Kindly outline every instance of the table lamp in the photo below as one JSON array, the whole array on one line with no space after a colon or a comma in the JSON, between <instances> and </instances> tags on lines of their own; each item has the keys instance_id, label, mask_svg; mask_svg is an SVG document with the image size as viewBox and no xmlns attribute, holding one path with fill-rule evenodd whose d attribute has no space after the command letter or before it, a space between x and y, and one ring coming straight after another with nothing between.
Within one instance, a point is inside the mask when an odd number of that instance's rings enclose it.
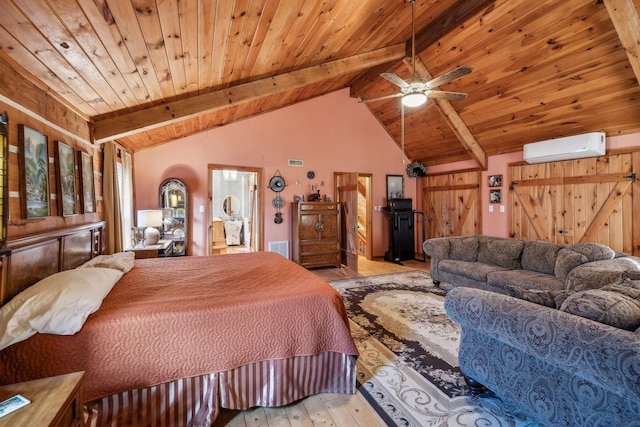
<instances>
[{"instance_id":1,"label":"table lamp","mask_svg":"<svg viewBox=\"0 0 640 427\"><path fill-rule=\"evenodd\" d=\"M162 210L141 210L137 212L137 223L138 227L146 227L144 231L144 245L148 246L157 244L160 238L160 231L156 227L162 226Z\"/></svg>"}]
</instances>

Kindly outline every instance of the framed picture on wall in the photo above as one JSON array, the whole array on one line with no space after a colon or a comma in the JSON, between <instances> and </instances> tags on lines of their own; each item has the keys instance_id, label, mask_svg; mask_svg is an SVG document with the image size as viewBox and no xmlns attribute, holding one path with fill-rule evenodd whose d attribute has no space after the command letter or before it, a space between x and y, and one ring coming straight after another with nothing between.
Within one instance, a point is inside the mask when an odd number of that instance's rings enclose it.
<instances>
[{"instance_id":1,"label":"framed picture on wall","mask_svg":"<svg viewBox=\"0 0 640 427\"><path fill-rule=\"evenodd\" d=\"M501 203L501 190L491 190L489 191L490 203L494 203L497 204Z\"/></svg>"},{"instance_id":2,"label":"framed picture on wall","mask_svg":"<svg viewBox=\"0 0 640 427\"><path fill-rule=\"evenodd\" d=\"M488 186L491 187L501 187L502 185L502 175L490 175L488 179Z\"/></svg>"},{"instance_id":3,"label":"framed picture on wall","mask_svg":"<svg viewBox=\"0 0 640 427\"><path fill-rule=\"evenodd\" d=\"M74 148L61 141L55 141L55 155L57 179L57 187L58 209L62 216L74 215L78 213L77 209L76 186L75 161Z\"/></svg>"},{"instance_id":4,"label":"framed picture on wall","mask_svg":"<svg viewBox=\"0 0 640 427\"><path fill-rule=\"evenodd\" d=\"M386 175L386 180L387 200L398 198L404 198L404 177L401 175Z\"/></svg>"},{"instance_id":5,"label":"framed picture on wall","mask_svg":"<svg viewBox=\"0 0 640 427\"><path fill-rule=\"evenodd\" d=\"M49 171L48 141L47 136L42 133L21 124L18 124L18 137L19 145L18 154L21 173L20 180L20 199L22 214L23 218L30 218L45 217L50 215Z\"/></svg>"},{"instance_id":6,"label":"framed picture on wall","mask_svg":"<svg viewBox=\"0 0 640 427\"><path fill-rule=\"evenodd\" d=\"M78 154L78 161L80 180L80 199L83 213L92 213L96 212L95 195L94 172L93 165L93 156L85 152L79 151Z\"/></svg>"}]
</instances>

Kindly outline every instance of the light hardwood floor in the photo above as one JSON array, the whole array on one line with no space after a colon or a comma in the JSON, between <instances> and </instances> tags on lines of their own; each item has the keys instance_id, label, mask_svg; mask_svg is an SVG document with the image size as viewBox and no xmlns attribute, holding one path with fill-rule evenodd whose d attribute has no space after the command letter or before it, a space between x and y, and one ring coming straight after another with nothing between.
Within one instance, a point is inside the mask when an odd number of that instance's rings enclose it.
<instances>
[{"instance_id":1,"label":"light hardwood floor","mask_svg":"<svg viewBox=\"0 0 640 427\"><path fill-rule=\"evenodd\" d=\"M223 410L214 423L215 427L221 426L244 427L299 427L329 426L342 427L383 427L387 426L365 399L359 391L353 395L331 394L322 394L308 397L284 407L274 408L255 408L243 411ZM406 271L421 270L429 271L429 258L426 262L418 261L403 261L403 266L378 259L370 260L360 257L357 273L345 268L321 268L309 270L327 281L358 277L362 277Z\"/></svg>"}]
</instances>

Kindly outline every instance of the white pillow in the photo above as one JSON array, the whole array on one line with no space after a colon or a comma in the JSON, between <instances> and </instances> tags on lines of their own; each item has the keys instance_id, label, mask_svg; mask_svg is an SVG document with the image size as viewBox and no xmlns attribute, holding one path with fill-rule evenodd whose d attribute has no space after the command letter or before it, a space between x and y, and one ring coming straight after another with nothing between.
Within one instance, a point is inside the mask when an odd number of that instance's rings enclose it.
<instances>
[{"instance_id":1,"label":"white pillow","mask_svg":"<svg viewBox=\"0 0 640 427\"><path fill-rule=\"evenodd\" d=\"M25 340L38 332L63 335L72 335L80 330L88 316L99 308L103 300L123 274L121 271L108 268L93 268L89 269L76 269L59 272L39 281L16 296L8 303L0 308L0 350L18 342Z\"/></svg>"},{"instance_id":2,"label":"white pillow","mask_svg":"<svg viewBox=\"0 0 640 427\"><path fill-rule=\"evenodd\" d=\"M118 270L126 273L132 269L134 265L135 256L135 252L120 252L110 255L100 255L88 261L80 266L79 268L91 267L110 268Z\"/></svg>"}]
</instances>

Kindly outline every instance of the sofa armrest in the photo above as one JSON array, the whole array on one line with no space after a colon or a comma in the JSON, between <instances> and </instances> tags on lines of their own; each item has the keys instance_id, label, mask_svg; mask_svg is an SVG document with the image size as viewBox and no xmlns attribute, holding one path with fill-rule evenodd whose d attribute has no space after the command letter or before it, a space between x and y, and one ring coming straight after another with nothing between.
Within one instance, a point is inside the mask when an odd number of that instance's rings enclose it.
<instances>
[{"instance_id":1,"label":"sofa armrest","mask_svg":"<svg viewBox=\"0 0 640 427\"><path fill-rule=\"evenodd\" d=\"M467 287L460 287L452 290L446 295L445 308L450 318L460 324L463 330L467 328L491 337L518 350L557 366L570 374L598 384L613 393L631 399L640 400L640 335L557 310L496 293Z\"/></svg>"},{"instance_id":2,"label":"sofa armrest","mask_svg":"<svg viewBox=\"0 0 640 427\"><path fill-rule=\"evenodd\" d=\"M450 238L432 238L423 242L423 249L425 254L431 258L430 267L430 274L433 280L440 280L439 275L438 265L441 260L449 258L450 246Z\"/></svg>"}]
</instances>

